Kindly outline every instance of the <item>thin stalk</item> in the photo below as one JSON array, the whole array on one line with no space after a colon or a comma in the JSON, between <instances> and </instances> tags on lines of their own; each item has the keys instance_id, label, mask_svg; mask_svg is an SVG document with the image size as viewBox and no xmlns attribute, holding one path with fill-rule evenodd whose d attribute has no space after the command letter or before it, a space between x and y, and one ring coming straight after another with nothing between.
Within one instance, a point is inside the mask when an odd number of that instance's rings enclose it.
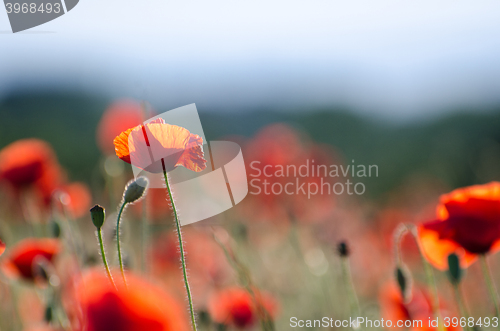
<instances>
[{"instance_id":1,"label":"thin stalk","mask_svg":"<svg viewBox=\"0 0 500 331\"><path fill-rule=\"evenodd\" d=\"M186 266L184 250L181 231L180 223L171 190L166 170L165 164L163 158L162 161L163 171L165 183L172 207L178 238L180 249L181 260L184 282L188 299L191 318L193 329L195 331L197 330L196 326L196 322L194 310L192 297L187 275L187 271Z\"/></svg>"},{"instance_id":2,"label":"thin stalk","mask_svg":"<svg viewBox=\"0 0 500 331\"><path fill-rule=\"evenodd\" d=\"M354 318L360 317L361 313L359 303L353 284L352 279L348 257L341 257L341 264L342 274L344 282L344 286L345 286L348 293L348 299L349 297L351 316Z\"/></svg>"},{"instance_id":3,"label":"thin stalk","mask_svg":"<svg viewBox=\"0 0 500 331\"><path fill-rule=\"evenodd\" d=\"M99 229L98 227L97 232L101 253L102 259L109 279L112 284L116 290L116 286L115 284L109 268L106 257L104 247L102 236L102 232L100 228Z\"/></svg>"},{"instance_id":4,"label":"thin stalk","mask_svg":"<svg viewBox=\"0 0 500 331\"><path fill-rule=\"evenodd\" d=\"M462 294L459 284L452 284L454 291L455 296L461 317L463 317L468 321L469 316L468 311L465 305L465 301ZM465 330L469 330L471 329L467 326L466 326Z\"/></svg>"},{"instance_id":5,"label":"thin stalk","mask_svg":"<svg viewBox=\"0 0 500 331\"><path fill-rule=\"evenodd\" d=\"M438 326L438 331L444 331L444 325L441 323L442 319L441 313L439 307L439 298L436 281L434 275L432 267L425 257L422 251L418 238L416 231L416 227L412 224L406 224L407 229L412 235L417 244L421 258L425 273L427 285L431 291L431 295L432 299L431 306L433 314L439 321Z\"/></svg>"},{"instance_id":6,"label":"thin stalk","mask_svg":"<svg viewBox=\"0 0 500 331\"><path fill-rule=\"evenodd\" d=\"M121 273L125 287L127 287L127 284L124 270L123 263L121 248L120 233L120 222L123 211L127 203L123 201L119 211L117 219L116 232L117 247L119 262Z\"/></svg>"},{"instance_id":7,"label":"thin stalk","mask_svg":"<svg viewBox=\"0 0 500 331\"><path fill-rule=\"evenodd\" d=\"M483 253L480 257L480 261L482 269L482 271L488 290L490 296L495 308L495 312L496 316L500 318L500 312L498 294L493 279L491 271L487 262L486 257Z\"/></svg>"}]
</instances>

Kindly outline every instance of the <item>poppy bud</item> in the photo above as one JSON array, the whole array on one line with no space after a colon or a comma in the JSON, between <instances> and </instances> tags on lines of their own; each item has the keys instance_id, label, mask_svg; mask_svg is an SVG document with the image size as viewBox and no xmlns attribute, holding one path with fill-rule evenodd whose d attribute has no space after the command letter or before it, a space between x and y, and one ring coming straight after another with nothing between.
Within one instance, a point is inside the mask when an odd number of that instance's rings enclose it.
<instances>
[{"instance_id":1,"label":"poppy bud","mask_svg":"<svg viewBox=\"0 0 500 331\"><path fill-rule=\"evenodd\" d=\"M129 182L126 187L125 190L123 197L125 203L132 203L136 201L137 201L143 197L149 183L149 180L145 177L138 177L137 179Z\"/></svg>"},{"instance_id":2,"label":"poppy bud","mask_svg":"<svg viewBox=\"0 0 500 331\"><path fill-rule=\"evenodd\" d=\"M91 216L93 224L95 225L97 229L99 229L103 226L105 219L105 212L104 208L98 205L96 205L90 209Z\"/></svg>"},{"instance_id":3,"label":"poppy bud","mask_svg":"<svg viewBox=\"0 0 500 331\"><path fill-rule=\"evenodd\" d=\"M50 304L46 307L44 315L44 319L46 323L50 323L52 321L53 317L53 308L51 304Z\"/></svg>"},{"instance_id":4,"label":"poppy bud","mask_svg":"<svg viewBox=\"0 0 500 331\"><path fill-rule=\"evenodd\" d=\"M50 224L50 230L53 238L59 238L61 234L61 227L58 221L56 220L52 220Z\"/></svg>"},{"instance_id":5,"label":"poppy bud","mask_svg":"<svg viewBox=\"0 0 500 331\"><path fill-rule=\"evenodd\" d=\"M453 253L448 256L448 274L452 283L456 285L460 282L462 275L462 270L460 266L460 262L458 256L454 253Z\"/></svg>"},{"instance_id":6,"label":"poppy bud","mask_svg":"<svg viewBox=\"0 0 500 331\"><path fill-rule=\"evenodd\" d=\"M397 283L399 288L401 292L402 297L405 301L409 299L410 295L411 283L412 282L411 275L408 270L404 265L398 265L396 269L396 273L395 274Z\"/></svg>"},{"instance_id":7,"label":"poppy bud","mask_svg":"<svg viewBox=\"0 0 500 331\"><path fill-rule=\"evenodd\" d=\"M348 245L344 242L340 242L337 247L337 251L341 258L342 257L347 257L349 254L350 253Z\"/></svg>"}]
</instances>

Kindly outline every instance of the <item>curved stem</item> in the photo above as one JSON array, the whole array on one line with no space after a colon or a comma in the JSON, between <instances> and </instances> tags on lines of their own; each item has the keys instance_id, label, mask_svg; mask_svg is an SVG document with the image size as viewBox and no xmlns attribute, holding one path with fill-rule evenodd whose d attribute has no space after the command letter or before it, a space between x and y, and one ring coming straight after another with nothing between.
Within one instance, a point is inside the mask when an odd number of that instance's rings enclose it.
<instances>
[{"instance_id":1,"label":"curved stem","mask_svg":"<svg viewBox=\"0 0 500 331\"><path fill-rule=\"evenodd\" d=\"M100 247L102 259L109 279L112 284L116 290L116 286L112 277L106 257L105 253L104 246L103 242L101 228L97 229L97 233Z\"/></svg>"},{"instance_id":2,"label":"curved stem","mask_svg":"<svg viewBox=\"0 0 500 331\"><path fill-rule=\"evenodd\" d=\"M500 318L500 312L498 295L493 279L491 271L486 260L486 256L484 254L480 256L480 260L483 274L491 299L494 305L495 309L496 316Z\"/></svg>"},{"instance_id":3,"label":"curved stem","mask_svg":"<svg viewBox=\"0 0 500 331\"><path fill-rule=\"evenodd\" d=\"M116 232L117 246L119 262L121 273L126 288L127 286L126 278L125 276L123 264L121 249L120 234L120 222L123 211L126 205L126 202L124 201L119 211L117 219Z\"/></svg>"},{"instance_id":4,"label":"curved stem","mask_svg":"<svg viewBox=\"0 0 500 331\"><path fill-rule=\"evenodd\" d=\"M182 236L181 232L180 223L175 205L170 187L166 170L164 160L162 159L163 172L166 186L172 207L178 238L180 249L181 260L184 282L187 294L188 299L191 318L193 329L195 331L197 330L196 326L196 322L191 292L188 280L186 266Z\"/></svg>"}]
</instances>

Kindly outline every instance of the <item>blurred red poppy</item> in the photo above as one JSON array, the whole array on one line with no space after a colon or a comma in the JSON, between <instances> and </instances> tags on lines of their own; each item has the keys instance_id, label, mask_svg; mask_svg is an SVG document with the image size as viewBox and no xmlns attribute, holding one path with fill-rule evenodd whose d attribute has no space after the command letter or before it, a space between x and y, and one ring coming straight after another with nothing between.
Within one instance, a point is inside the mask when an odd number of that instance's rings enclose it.
<instances>
[{"instance_id":1,"label":"blurred red poppy","mask_svg":"<svg viewBox=\"0 0 500 331\"><path fill-rule=\"evenodd\" d=\"M264 309L266 314L272 319L276 317L278 306L276 300L267 294L257 294L255 300L249 292L242 288L236 287L230 287L215 293L209 301L209 312L213 320L218 323L233 326L240 329L251 328L259 318L259 309Z\"/></svg>"},{"instance_id":2,"label":"blurred red poppy","mask_svg":"<svg viewBox=\"0 0 500 331\"><path fill-rule=\"evenodd\" d=\"M88 214L88 211L90 207L92 198L90 191L87 185L83 183L79 182L72 182L74 183L64 184L58 188L59 193L59 197L61 201L65 206L73 218L78 218Z\"/></svg>"},{"instance_id":3,"label":"blurred red poppy","mask_svg":"<svg viewBox=\"0 0 500 331\"><path fill-rule=\"evenodd\" d=\"M112 286L109 280L101 270L92 270L84 275L76 288L76 300L81 309L82 317L79 330L92 331L107 331L111 330L130 331L189 331L189 323L184 309L182 305L161 289L133 275L127 275L127 289L122 282L117 282L118 291Z\"/></svg>"},{"instance_id":4,"label":"blurred red poppy","mask_svg":"<svg viewBox=\"0 0 500 331\"><path fill-rule=\"evenodd\" d=\"M97 127L97 143L103 154L108 155L114 154L115 149L112 140L122 132L130 128L141 124L143 121L142 111L139 103L131 100L119 100L110 105L105 111Z\"/></svg>"},{"instance_id":5,"label":"blurred red poppy","mask_svg":"<svg viewBox=\"0 0 500 331\"><path fill-rule=\"evenodd\" d=\"M34 188L48 201L53 190L58 186L62 179L61 169L58 163L54 152L50 146L46 142L36 139L23 139L10 144L0 151L0 180L10 184L18 194L23 189Z\"/></svg>"},{"instance_id":6,"label":"blurred red poppy","mask_svg":"<svg viewBox=\"0 0 500 331\"><path fill-rule=\"evenodd\" d=\"M171 171L178 166L182 166L193 171L200 172L206 168L206 161L204 157L202 146L203 142L201 137L195 134L191 134L187 129L178 126L165 123L163 119L159 118L149 123L131 128L118 135L114 140L116 155L125 162L130 163L137 167L150 172L159 173L163 171L162 160L163 160L167 171ZM150 152L157 158L163 158L152 163Z\"/></svg>"},{"instance_id":7,"label":"blurred red poppy","mask_svg":"<svg viewBox=\"0 0 500 331\"><path fill-rule=\"evenodd\" d=\"M2 264L2 268L5 274L11 277L20 277L26 280L34 281L36 276L34 267L34 263L40 258L46 261L51 262L60 251L61 247L59 240L46 238L40 239L29 238L21 241L11 248L8 255Z\"/></svg>"},{"instance_id":8,"label":"blurred red poppy","mask_svg":"<svg viewBox=\"0 0 500 331\"><path fill-rule=\"evenodd\" d=\"M477 255L497 251L500 247L500 182L492 182L488 184L472 186L458 189L440 197L440 203L437 208L437 219L420 225L419 230L419 239L422 250L426 258L435 266L440 269L447 269L447 256L455 251L461 258L462 267L466 267L475 261Z\"/></svg>"},{"instance_id":9,"label":"blurred red poppy","mask_svg":"<svg viewBox=\"0 0 500 331\"><path fill-rule=\"evenodd\" d=\"M387 321L391 321L392 325L391 329L408 329L411 331L436 330L438 328L429 327L429 317L434 318L430 299L426 293L417 288L413 289L412 294L409 300L404 300L400 291L395 284L390 283L382 288L379 299L382 317ZM450 312L445 311L445 307L441 306L440 309L442 316L451 317ZM445 330L457 330L457 328L450 327ZM409 324L404 325L405 321Z\"/></svg>"},{"instance_id":10,"label":"blurred red poppy","mask_svg":"<svg viewBox=\"0 0 500 331\"><path fill-rule=\"evenodd\" d=\"M240 209L245 216L253 220L271 220L275 223L287 223L291 217L300 222L316 222L328 219L331 214L334 199L332 194L323 189L323 184L332 186L334 179L323 173L312 172L313 166L317 171L317 166L321 165L327 169L330 165L335 163L332 150L324 146L315 145L294 129L284 124L274 124L263 129L244 146L245 158L249 170L248 175L250 193ZM313 191L317 188L316 194L308 196L305 191L311 186ZM299 173L308 170L306 175Z\"/></svg>"},{"instance_id":11,"label":"blurred red poppy","mask_svg":"<svg viewBox=\"0 0 500 331\"><path fill-rule=\"evenodd\" d=\"M0 239L0 257L3 254L6 248L6 244Z\"/></svg>"}]
</instances>

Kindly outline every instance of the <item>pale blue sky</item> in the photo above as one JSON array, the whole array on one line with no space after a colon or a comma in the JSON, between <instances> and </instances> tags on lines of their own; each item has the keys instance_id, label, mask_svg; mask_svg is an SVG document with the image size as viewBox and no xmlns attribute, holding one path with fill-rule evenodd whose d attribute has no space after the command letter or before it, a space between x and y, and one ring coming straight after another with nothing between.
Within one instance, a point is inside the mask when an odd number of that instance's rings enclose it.
<instances>
[{"instance_id":1,"label":"pale blue sky","mask_svg":"<svg viewBox=\"0 0 500 331\"><path fill-rule=\"evenodd\" d=\"M75 9L56 20L19 34L11 34L6 12L0 11L0 97L13 87L26 84L47 86L60 84L92 91L103 91L112 95L145 98L160 107L175 107L194 102L203 109L239 110L267 106L283 109L299 109L303 106L347 105L361 112L405 119L464 106L490 106L500 103L500 1L494 1L321 1L260 1L249 1L81 0Z\"/></svg>"}]
</instances>

